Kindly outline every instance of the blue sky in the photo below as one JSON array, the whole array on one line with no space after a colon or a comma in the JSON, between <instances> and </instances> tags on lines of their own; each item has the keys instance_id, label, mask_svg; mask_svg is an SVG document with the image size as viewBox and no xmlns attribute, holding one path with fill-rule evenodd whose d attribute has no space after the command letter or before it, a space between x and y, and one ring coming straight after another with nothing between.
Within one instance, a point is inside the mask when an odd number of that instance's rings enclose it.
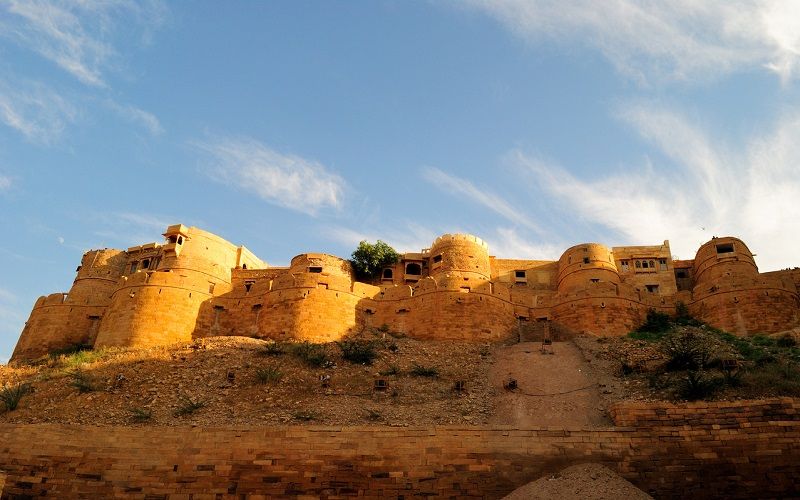
<instances>
[{"instance_id":1,"label":"blue sky","mask_svg":"<svg viewBox=\"0 0 800 500\"><path fill-rule=\"evenodd\" d=\"M613 2L525 0L294 2L26 1L0 0L0 260L0 361L8 359L34 301L39 295L68 290L82 252L91 248L122 248L159 239L166 225L178 222L201 227L247 247L272 265L286 264L297 252L319 251L348 256L360 239L384 239L401 250L420 250L441 233L465 230L484 238L498 257L555 258L568 246L590 240L612 245L654 244L668 238L678 258L692 258L698 245L716 235L739 235L750 245L763 271L799 265L800 223L800 4L792 2L677 1L669 2L618 0Z\"/></svg>"}]
</instances>

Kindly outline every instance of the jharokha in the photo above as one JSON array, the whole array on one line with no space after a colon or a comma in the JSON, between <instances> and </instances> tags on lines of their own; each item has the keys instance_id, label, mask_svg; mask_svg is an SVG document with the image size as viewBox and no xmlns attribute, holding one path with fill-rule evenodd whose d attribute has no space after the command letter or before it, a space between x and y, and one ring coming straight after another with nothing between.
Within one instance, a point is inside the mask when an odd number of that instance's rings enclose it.
<instances>
[{"instance_id":1,"label":"jharokha","mask_svg":"<svg viewBox=\"0 0 800 500\"><path fill-rule=\"evenodd\" d=\"M33 359L54 350L74 345L147 347L205 337L234 335L283 340L333 341L366 328L384 325L418 339L491 341L513 336L523 328L548 328L564 335L582 333L600 336L621 336L642 324L649 309L674 314L678 303L684 303L693 316L716 327L741 335L780 332L800 325L800 269L760 273L746 244L735 237L715 238L699 247L694 260L672 260L668 241L654 246L607 247L596 243L579 244L566 250L558 261L498 259L490 255L487 244L475 236L448 233L436 239L429 249L402 255L398 263L383 270L379 278L369 283L356 281L348 260L326 254L310 253L294 256L289 267L271 267L244 247L234 245L212 234L193 227L174 225L166 228L164 244L151 243L122 250L106 249L85 252L70 291L38 298L17 344L11 361Z\"/></svg>"}]
</instances>

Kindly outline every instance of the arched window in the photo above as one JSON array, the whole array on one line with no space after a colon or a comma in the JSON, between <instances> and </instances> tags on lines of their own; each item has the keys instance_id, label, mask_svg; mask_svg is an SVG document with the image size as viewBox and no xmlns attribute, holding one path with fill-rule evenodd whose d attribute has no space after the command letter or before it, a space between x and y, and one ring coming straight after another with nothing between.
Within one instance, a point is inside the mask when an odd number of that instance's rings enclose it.
<instances>
[{"instance_id":1,"label":"arched window","mask_svg":"<svg viewBox=\"0 0 800 500\"><path fill-rule=\"evenodd\" d=\"M421 265L418 263L407 263L406 266L405 273L409 275L413 275L417 276L421 275Z\"/></svg>"},{"instance_id":2,"label":"arched window","mask_svg":"<svg viewBox=\"0 0 800 500\"><path fill-rule=\"evenodd\" d=\"M389 280L393 279L393 273L392 269L388 268L386 268L385 270L384 268L382 275L382 279L385 279Z\"/></svg>"},{"instance_id":3,"label":"arched window","mask_svg":"<svg viewBox=\"0 0 800 500\"><path fill-rule=\"evenodd\" d=\"M650 268L655 269L656 267L654 261L650 260L652 261L649 261L649 264Z\"/></svg>"},{"instance_id":4,"label":"arched window","mask_svg":"<svg viewBox=\"0 0 800 500\"><path fill-rule=\"evenodd\" d=\"M649 267L647 261L642 261L642 268L646 268L645 269Z\"/></svg>"},{"instance_id":5,"label":"arched window","mask_svg":"<svg viewBox=\"0 0 800 500\"><path fill-rule=\"evenodd\" d=\"M635 260L635 267L637 268L641 268L641 263L638 259L636 262Z\"/></svg>"}]
</instances>

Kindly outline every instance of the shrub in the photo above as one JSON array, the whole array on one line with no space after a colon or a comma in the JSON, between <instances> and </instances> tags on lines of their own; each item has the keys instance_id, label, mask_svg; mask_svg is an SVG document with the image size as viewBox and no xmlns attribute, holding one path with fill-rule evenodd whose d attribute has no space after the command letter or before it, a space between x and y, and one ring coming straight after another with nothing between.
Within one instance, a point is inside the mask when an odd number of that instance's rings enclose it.
<instances>
[{"instance_id":1,"label":"shrub","mask_svg":"<svg viewBox=\"0 0 800 500\"><path fill-rule=\"evenodd\" d=\"M178 397L178 408L174 411L174 416L180 416L189 415L194 413L205 406L205 401L193 398L186 394L180 394Z\"/></svg>"},{"instance_id":2,"label":"shrub","mask_svg":"<svg viewBox=\"0 0 800 500\"><path fill-rule=\"evenodd\" d=\"M765 365L748 370L742 377L742 385L759 395L771 394L793 396L800 396L800 370L795 363L788 362L783 364L775 363Z\"/></svg>"},{"instance_id":3,"label":"shrub","mask_svg":"<svg viewBox=\"0 0 800 500\"><path fill-rule=\"evenodd\" d=\"M411 375L421 377L438 377L438 370L434 367L428 367L424 366L414 363L410 371Z\"/></svg>"},{"instance_id":4,"label":"shrub","mask_svg":"<svg viewBox=\"0 0 800 500\"><path fill-rule=\"evenodd\" d=\"M95 390L94 380L80 368L77 368L70 372L69 371L70 385L76 388L80 394L91 392Z\"/></svg>"},{"instance_id":5,"label":"shrub","mask_svg":"<svg viewBox=\"0 0 800 500\"><path fill-rule=\"evenodd\" d=\"M680 397L691 401L706 398L715 392L719 387L719 381L709 377L706 373L701 370L689 370L686 375L681 381L679 388Z\"/></svg>"},{"instance_id":6,"label":"shrub","mask_svg":"<svg viewBox=\"0 0 800 500\"><path fill-rule=\"evenodd\" d=\"M377 277L382 271L384 267L391 266L399 261L400 256L391 246L378 239L374 245L366 241L361 241L356 249L352 254L350 261L358 279L372 279Z\"/></svg>"},{"instance_id":7,"label":"shrub","mask_svg":"<svg viewBox=\"0 0 800 500\"><path fill-rule=\"evenodd\" d=\"M351 363L358 364L371 365L378 356L373 342L360 340L346 340L337 343L341 350L343 359Z\"/></svg>"},{"instance_id":8,"label":"shrub","mask_svg":"<svg viewBox=\"0 0 800 500\"><path fill-rule=\"evenodd\" d=\"M152 418L152 410L144 408L137 408L139 407L130 409L130 416L132 421L139 423L150 421Z\"/></svg>"},{"instance_id":9,"label":"shrub","mask_svg":"<svg viewBox=\"0 0 800 500\"><path fill-rule=\"evenodd\" d=\"M400 369L395 365L391 365L388 369L380 371L379 374L382 376L389 376L396 375L400 373Z\"/></svg>"},{"instance_id":10,"label":"shrub","mask_svg":"<svg viewBox=\"0 0 800 500\"><path fill-rule=\"evenodd\" d=\"M309 342L302 342L304 343L295 344L292 349L292 354L299 359L305 364L310 367L322 367L328 363L328 359L323 345L317 344L313 344Z\"/></svg>"},{"instance_id":11,"label":"shrub","mask_svg":"<svg viewBox=\"0 0 800 500\"><path fill-rule=\"evenodd\" d=\"M377 411L371 409L367 409L367 412L366 419L373 422L375 421L379 421L383 419L383 416Z\"/></svg>"},{"instance_id":12,"label":"shrub","mask_svg":"<svg viewBox=\"0 0 800 500\"><path fill-rule=\"evenodd\" d=\"M378 331L384 333L388 333L390 330L390 328L388 324L384 323L378 329Z\"/></svg>"},{"instance_id":13,"label":"shrub","mask_svg":"<svg viewBox=\"0 0 800 500\"><path fill-rule=\"evenodd\" d=\"M797 342L791 335L787 334L777 339L776 346L784 348L789 348L797 346Z\"/></svg>"},{"instance_id":14,"label":"shrub","mask_svg":"<svg viewBox=\"0 0 800 500\"><path fill-rule=\"evenodd\" d=\"M84 351L91 351L94 346L87 344L76 343L78 344L72 344L65 347L53 350L48 353L49 356L54 359L58 358L62 356L68 356Z\"/></svg>"},{"instance_id":15,"label":"shrub","mask_svg":"<svg viewBox=\"0 0 800 500\"><path fill-rule=\"evenodd\" d=\"M664 335L663 332L653 332L636 330L629 333L628 337L635 340L640 340L652 342L658 341L662 339Z\"/></svg>"},{"instance_id":16,"label":"shrub","mask_svg":"<svg viewBox=\"0 0 800 500\"><path fill-rule=\"evenodd\" d=\"M640 332L662 333L668 331L671 327L669 315L659 312L654 309L648 309L645 323L636 330Z\"/></svg>"},{"instance_id":17,"label":"shrub","mask_svg":"<svg viewBox=\"0 0 800 500\"><path fill-rule=\"evenodd\" d=\"M0 400L4 405L6 411L14 411L18 406L21 399L27 394L32 391L32 387L28 384L24 383L20 383L13 386L4 386L0 391Z\"/></svg>"},{"instance_id":18,"label":"shrub","mask_svg":"<svg viewBox=\"0 0 800 500\"><path fill-rule=\"evenodd\" d=\"M297 411L293 413L293 418L297 420L304 421L311 421L317 418L317 414L311 411L307 411L301 410L302 411Z\"/></svg>"},{"instance_id":19,"label":"shrub","mask_svg":"<svg viewBox=\"0 0 800 500\"><path fill-rule=\"evenodd\" d=\"M270 342L263 347L258 353L264 356L280 356L286 353L286 348L282 343L274 342Z\"/></svg>"},{"instance_id":20,"label":"shrub","mask_svg":"<svg viewBox=\"0 0 800 500\"><path fill-rule=\"evenodd\" d=\"M282 371L278 368L273 366L266 366L256 370L256 379L259 383L264 384L281 381L283 375Z\"/></svg>"},{"instance_id":21,"label":"shrub","mask_svg":"<svg viewBox=\"0 0 800 500\"><path fill-rule=\"evenodd\" d=\"M699 370L706 366L713 352L713 347L708 339L704 336L698 333L689 331L690 332L681 332L670 336L665 339L662 344L662 348L669 359L666 364L666 369L671 371L682 370Z\"/></svg>"}]
</instances>

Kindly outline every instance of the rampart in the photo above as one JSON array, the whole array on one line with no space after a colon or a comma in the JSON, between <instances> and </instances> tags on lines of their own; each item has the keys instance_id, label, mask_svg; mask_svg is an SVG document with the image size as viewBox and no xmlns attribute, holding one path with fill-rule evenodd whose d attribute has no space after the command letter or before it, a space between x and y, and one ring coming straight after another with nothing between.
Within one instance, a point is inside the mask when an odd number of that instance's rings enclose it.
<instances>
[{"instance_id":1,"label":"rampart","mask_svg":"<svg viewBox=\"0 0 800 500\"><path fill-rule=\"evenodd\" d=\"M421 496L469 498L497 498L536 478L576 463L595 462L605 464L656 498L771 498L800 490L800 403L792 398L732 403L653 404L625 403L611 409L617 427L598 429L483 427L355 427L161 428L141 427L107 428L49 424L27 425L0 424L0 468L9 473L3 498L46 495L62 498L99 497L151 498L217 496L258 498L315 496L319 497L362 496L366 498L407 498Z\"/></svg>"},{"instance_id":2,"label":"rampart","mask_svg":"<svg viewBox=\"0 0 800 500\"><path fill-rule=\"evenodd\" d=\"M307 252L294 257L288 267L270 267L243 246L236 246L208 232L178 224L166 228L163 244L151 243L123 250L95 250L85 254L70 292L41 297L34 306L13 355L13 362L37 357L74 344L141 347L167 344L201 337L235 335L282 340L334 341L371 327L386 327L419 339L496 341L518 334L529 321L553 326L546 329L566 336L579 333L601 336L621 336L641 325L650 309L673 315L682 301L694 316L714 326L742 335L779 332L800 326L799 272L759 273L752 253L742 241L734 237L714 238L700 247L694 260L673 262L668 241L652 246L608 247L598 243L583 243L567 249L558 261L495 258L484 241L472 235L446 234L437 238L428 249L406 254L368 283L356 281L349 261L333 255Z\"/></svg>"}]
</instances>

